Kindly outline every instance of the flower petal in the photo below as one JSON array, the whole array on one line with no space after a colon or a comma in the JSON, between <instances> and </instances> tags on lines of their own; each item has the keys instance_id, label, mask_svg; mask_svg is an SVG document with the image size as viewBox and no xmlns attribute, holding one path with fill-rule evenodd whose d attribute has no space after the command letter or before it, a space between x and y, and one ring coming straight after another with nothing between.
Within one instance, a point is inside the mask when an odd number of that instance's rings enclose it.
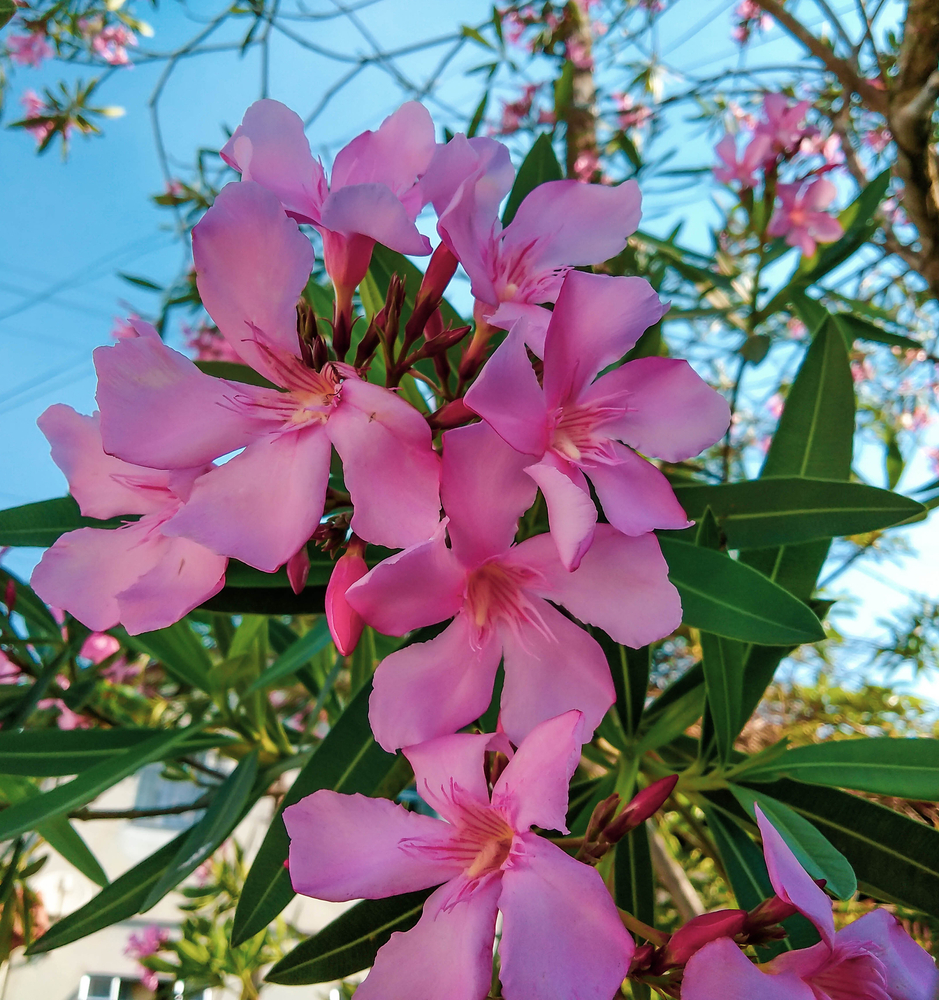
<instances>
[{"instance_id":1,"label":"flower petal","mask_svg":"<svg viewBox=\"0 0 939 1000\"><path fill-rule=\"evenodd\" d=\"M670 634L681 622L681 605L678 593L667 577L668 568L654 535L626 536L609 525L599 524L593 542L577 570L568 573L561 565L549 536L541 535L527 539L514 549L514 559L538 571L546 579L541 595L562 605L583 622L600 627L619 643L637 648Z\"/></svg>"},{"instance_id":2,"label":"flower petal","mask_svg":"<svg viewBox=\"0 0 939 1000\"><path fill-rule=\"evenodd\" d=\"M548 329L545 342L544 386L546 405L550 410L566 402L577 399L598 373L628 352L646 329L658 322L667 310L650 284L643 278L613 276L571 271L565 277Z\"/></svg>"},{"instance_id":3,"label":"flower petal","mask_svg":"<svg viewBox=\"0 0 939 1000\"><path fill-rule=\"evenodd\" d=\"M258 387L234 385L201 372L190 360L157 340L141 338L123 340L111 347L99 347L93 352L98 376L97 399L101 412L101 434L108 452L130 461L160 469L199 467L242 447L259 433L258 423L235 408L230 400L237 394L252 395Z\"/></svg>"},{"instance_id":4,"label":"flower petal","mask_svg":"<svg viewBox=\"0 0 939 1000\"><path fill-rule=\"evenodd\" d=\"M371 798L361 794L342 794L323 788L283 810L283 820L291 841L288 862L291 881L297 893L324 900L343 901L360 898L380 898L426 888L454 877L462 870L459 862L439 860L418 848L404 849L402 841L421 840L443 843L453 839L453 828L439 820L412 812L384 798Z\"/></svg>"},{"instance_id":5,"label":"flower petal","mask_svg":"<svg viewBox=\"0 0 939 1000\"><path fill-rule=\"evenodd\" d=\"M374 964L366 979L355 990L360 1000L384 1000L408 997L423 1000L482 1000L491 986L493 941L500 881L492 878L465 894L463 878L438 888L425 903L422 917L412 929L404 933L396 932L378 953Z\"/></svg>"},{"instance_id":6,"label":"flower petal","mask_svg":"<svg viewBox=\"0 0 939 1000\"><path fill-rule=\"evenodd\" d=\"M441 526L434 538L409 548L378 563L365 577L350 586L346 593L346 600L367 622L379 631L391 635L403 635L414 629L443 621L457 614L462 606L466 574L449 549Z\"/></svg>"},{"instance_id":7,"label":"flower petal","mask_svg":"<svg viewBox=\"0 0 939 1000\"><path fill-rule=\"evenodd\" d=\"M503 810L515 830L523 832L534 826L569 833L566 824L570 780L579 763L584 737L583 715L578 711L571 711L541 723L531 731L498 779L493 789L492 803Z\"/></svg>"},{"instance_id":8,"label":"flower petal","mask_svg":"<svg viewBox=\"0 0 939 1000\"><path fill-rule=\"evenodd\" d=\"M504 731L517 746L540 723L574 709L584 714L584 741L589 740L616 696L608 664L597 642L587 633L546 602L533 598L544 627L520 626L517 631L507 628L501 629L504 652L505 681L503 690L501 720Z\"/></svg>"},{"instance_id":9,"label":"flower petal","mask_svg":"<svg viewBox=\"0 0 939 1000\"><path fill-rule=\"evenodd\" d=\"M573 859L558 847L530 833L517 838L524 845L503 876L499 907L503 915L503 931L500 945L501 981L508 1000L544 1000L547 996L574 1000L610 1000L626 976L635 945L620 920L613 902L597 870Z\"/></svg>"},{"instance_id":10,"label":"flower petal","mask_svg":"<svg viewBox=\"0 0 939 1000\"><path fill-rule=\"evenodd\" d=\"M230 556L266 572L272 572L288 561L310 537L318 524L323 510L331 450L329 440L318 425L312 428L255 441L227 463L211 470L197 480L187 504L164 525L164 533L187 537L222 555Z\"/></svg>"},{"instance_id":11,"label":"flower petal","mask_svg":"<svg viewBox=\"0 0 939 1000\"><path fill-rule=\"evenodd\" d=\"M511 301L503 301L486 319L494 327L509 330L515 328L527 345L537 357L543 358L546 333L551 317L552 312L544 307L527 303Z\"/></svg>"},{"instance_id":12,"label":"flower petal","mask_svg":"<svg viewBox=\"0 0 939 1000\"><path fill-rule=\"evenodd\" d=\"M680 530L691 524L666 478L659 469L625 446L616 443L612 446L620 463L615 465L598 464L584 470L594 487L608 521L617 529L627 535L640 535L657 528Z\"/></svg>"},{"instance_id":13,"label":"flower petal","mask_svg":"<svg viewBox=\"0 0 939 1000\"><path fill-rule=\"evenodd\" d=\"M546 501L551 536L554 540L562 563L569 570L576 569L593 541L597 517L597 510L591 497L588 483L580 469L549 452L541 462L526 468L526 472L537 483Z\"/></svg>"},{"instance_id":14,"label":"flower petal","mask_svg":"<svg viewBox=\"0 0 939 1000\"><path fill-rule=\"evenodd\" d=\"M458 733L423 742L417 745L404 747L403 751L414 771L417 792L430 806L452 823L458 823L462 811L453 804L452 788L458 787L461 793L488 807L490 799L484 767L485 753L494 742L498 743L500 736L493 734L477 734Z\"/></svg>"},{"instance_id":15,"label":"flower petal","mask_svg":"<svg viewBox=\"0 0 939 1000\"><path fill-rule=\"evenodd\" d=\"M629 362L597 380L583 396L584 403L622 395L621 404L628 407L627 413L614 424L604 426L606 431L642 453L671 462L683 461L697 455L722 437L731 422L728 402L698 376L685 360L650 357Z\"/></svg>"},{"instance_id":16,"label":"flower petal","mask_svg":"<svg viewBox=\"0 0 939 1000\"><path fill-rule=\"evenodd\" d=\"M302 221L318 223L320 209L327 192L323 167L312 156L300 116L279 102L265 98L252 104L245 113L243 120L219 154L224 161L241 173L243 181L254 181L275 194L287 212Z\"/></svg>"},{"instance_id":17,"label":"flower petal","mask_svg":"<svg viewBox=\"0 0 939 1000\"><path fill-rule=\"evenodd\" d=\"M277 377L257 339L276 351L299 355L296 304L308 280L314 259L313 248L294 222L287 218L277 197L259 184L243 182L226 185L201 221L193 229L193 255L199 292L205 307L234 351L252 367L276 381Z\"/></svg>"},{"instance_id":18,"label":"flower petal","mask_svg":"<svg viewBox=\"0 0 939 1000\"><path fill-rule=\"evenodd\" d=\"M412 644L391 654L380 663L374 675L369 718L376 741L388 751L453 733L478 718L490 704L495 676L501 657L501 649L497 640L491 636L479 649L470 644L470 625L462 613L439 635L427 642Z\"/></svg>"},{"instance_id":19,"label":"flower petal","mask_svg":"<svg viewBox=\"0 0 939 1000\"><path fill-rule=\"evenodd\" d=\"M419 411L387 389L356 378L346 378L342 384L340 405L333 411L325 430L342 458L344 477L354 504L352 528L359 537L376 544L396 548L417 544L435 536L440 520L439 480L441 462L433 449L430 429Z\"/></svg>"},{"instance_id":20,"label":"flower petal","mask_svg":"<svg viewBox=\"0 0 939 1000\"><path fill-rule=\"evenodd\" d=\"M505 552L514 541L518 520L534 501L536 488L523 469L532 460L508 445L485 423L461 426L443 434L443 468L441 480L441 494L445 512L449 518L448 530L454 553L466 568L474 568L487 558Z\"/></svg>"},{"instance_id":21,"label":"flower petal","mask_svg":"<svg viewBox=\"0 0 939 1000\"><path fill-rule=\"evenodd\" d=\"M515 175L508 148L502 143L487 137L468 138L460 132L444 145L438 145L433 160L421 180L425 200L433 204L438 216L443 214L463 183L473 184L475 202L480 212L491 219L497 216L499 205L512 187Z\"/></svg>"},{"instance_id":22,"label":"flower petal","mask_svg":"<svg viewBox=\"0 0 939 1000\"><path fill-rule=\"evenodd\" d=\"M752 1000L757 996L762 1000L818 1000L815 991L797 975L784 973L776 975L764 973L753 964L730 938L722 938L705 945L690 958L685 968L681 991L682 1000Z\"/></svg>"},{"instance_id":23,"label":"flower petal","mask_svg":"<svg viewBox=\"0 0 939 1000\"><path fill-rule=\"evenodd\" d=\"M321 215L321 223L324 228L346 235L362 234L398 252L413 255L425 255L431 253L431 243L418 230L399 199L384 183L364 183L342 187L331 192L324 202Z\"/></svg>"}]
</instances>

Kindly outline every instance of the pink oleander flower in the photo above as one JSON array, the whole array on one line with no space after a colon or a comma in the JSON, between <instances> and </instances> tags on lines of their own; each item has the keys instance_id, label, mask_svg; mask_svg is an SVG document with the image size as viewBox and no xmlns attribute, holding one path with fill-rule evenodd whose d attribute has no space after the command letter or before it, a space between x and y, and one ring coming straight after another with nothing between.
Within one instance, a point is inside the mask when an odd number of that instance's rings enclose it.
<instances>
[{"instance_id":1,"label":"pink oleander flower","mask_svg":"<svg viewBox=\"0 0 939 1000\"><path fill-rule=\"evenodd\" d=\"M439 514L439 458L433 450L430 428L417 410L389 390L362 380L350 366L329 363L316 372L301 361L295 305L305 286L313 263L313 249L273 193L256 183L245 181L226 186L192 233L198 289L206 309L236 354L281 389L225 381L200 372L192 361L153 338L138 338L95 350L103 438L109 453L151 468L183 469L202 465L242 448L240 453L193 483L187 502L163 527L164 533L185 538L270 573L285 563L310 539L322 516L333 445L342 459L345 483L353 499L352 530L367 541L395 548L425 540L437 529Z\"/></svg>"},{"instance_id":2,"label":"pink oleander flower","mask_svg":"<svg viewBox=\"0 0 939 1000\"><path fill-rule=\"evenodd\" d=\"M778 155L788 159L798 148L800 143L805 136L814 134L815 130L804 126L805 116L810 106L810 102L805 100L790 105L789 100L784 94L765 94L763 105L763 119L757 123L755 134L769 137L772 146L768 155L770 161Z\"/></svg>"},{"instance_id":3,"label":"pink oleander flower","mask_svg":"<svg viewBox=\"0 0 939 1000\"><path fill-rule=\"evenodd\" d=\"M50 112L42 98L35 91L26 90L21 97L21 102L24 107L26 119L33 119L47 116ZM26 125L25 129L33 135L38 145L42 144L54 129L53 124L48 122L39 122L34 125ZM74 126L69 121L65 126L62 138L67 139Z\"/></svg>"},{"instance_id":4,"label":"pink oleander flower","mask_svg":"<svg viewBox=\"0 0 939 1000\"><path fill-rule=\"evenodd\" d=\"M626 130L640 127L652 118L653 112L651 108L635 100L631 95L620 92L613 92L612 96L615 102L618 112L618 120L620 128Z\"/></svg>"},{"instance_id":5,"label":"pink oleander flower","mask_svg":"<svg viewBox=\"0 0 939 1000\"><path fill-rule=\"evenodd\" d=\"M550 529L563 565L575 570L593 542L597 516L587 479L593 485L610 525L627 535L638 536L657 528L682 529L690 523L662 473L632 449L674 462L689 459L724 435L730 420L729 405L716 391L707 386L685 361L655 357L634 360L597 379L598 373L623 357L635 344L642 332L660 320L666 309L647 280L634 277L615 277L572 271L566 275L546 332L542 387L528 359L520 323L499 346L465 396L466 405L481 416L512 448L526 456L524 472L539 485L547 503Z\"/></svg>"},{"instance_id":6,"label":"pink oleander flower","mask_svg":"<svg viewBox=\"0 0 939 1000\"><path fill-rule=\"evenodd\" d=\"M787 244L799 248L806 257L815 253L817 243L831 243L844 236L844 230L840 222L825 211L838 193L832 181L820 177L806 187L799 183L777 185L777 193L780 203L776 208L767 229L768 236L776 237L784 236Z\"/></svg>"},{"instance_id":7,"label":"pink oleander flower","mask_svg":"<svg viewBox=\"0 0 939 1000\"><path fill-rule=\"evenodd\" d=\"M641 200L637 184L631 180L614 187L565 180L542 183L526 196L510 224L503 229L493 194L506 180L503 157L492 155L469 173L462 173L468 158L464 156L438 161L433 170L431 199L438 214L438 230L445 244L461 263L471 280L478 321L506 329L524 315L529 344L539 356L543 347L542 335L551 314L540 306L555 302L564 276L573 266L599 263L621 252L639 221ZM462 146L468 140L459 135L452 142Z\"/></svg>"},{"instance_id":8,"label":"pink oleander flower","mask_svg":"<svg viewBox=\"0 0 939 1000\"><path fill-rule=\"evenodd\" d=\"M137 959L144 959L159 952L169 941L169 933L156 925L148 925L138 934L131 934L125 947L124 954ZM139 968L142 981L146 988L155 992L159 985L157 973L142 964Z\"/></svg>"},{"instance_id":9,"label":"pink oleander flower","mask_svg":"<svg viewBox=\"0 0 939 1000\"><path fill-rule=\"evenodd\" d=\"M411 931L393 934L357 991L361 1000L413 996L428 1000L483 1000L490 990L497 911L502 913L499 975L505 1000L610 1000L625 976L635 947L598 872L529 830L533 826L565 832L569 781L578 763L584 734L581 713L572 711L538 725L514 752L503 734L450 735L404 750L414 769L418 792L443 818L415 814L386 799L320 790L284 810L284 820L290 837L289 872L296 892L333 901L384 897L440 885L424 904L423 915ZM501 751L511 758L490 791L483 766L486 750Z\"/></svg>"},{"instance_id":10,"label":"pink oleander flower","mask_svg":"<svg viewBox=\"0 0 939 1000\"><path fill-rule=\"evenodd\" d=\"M187 349L192 353L196 361L214 361L219 360L240 363L241 359L237 352L214 326L202 322L193 327L183 324L182 331Z\"/></svg>"},{"instance_id":11,"label":"pink oleander flower","mask_svg":"<svg viewBox=\"0 0 939 1000\"><path fill-rule=\"evenodd\" d=\"M791 904L814 924L822 940L812 947L784 953L761 965L753 964L732 940L726 937L706 944L690 958L685 968L681 992L681 1000L730 1000L737 997L758 997L762 1000L935 1000L939 986L939 971L930 956L906 934L897 920L887 910L875 909L836 933L830 899L803 869L786 843L757 807L756 813L771 883L782 902Z\"/></svg>"},{"instance_id":12,"label":"pink oleander flower","mask_svg":"<svg viewBox=\"0 0 939 1000\"><path fill-rule=\"evenodd\" d=\"M889 146L893 139L892 134L888 128L884 125L880 125L873 129L866 131L861 138L861 142L875 153L880 154Z\"/></svg>"},{"instance_id":13,"label":"pink oleander flower","mask_svg":"<svg viewBox=\"0 0 939 1000\"><path fill-rule=\"evenodd\" d=\"M716 179L722 183L729 184L736 181L745 189L751 189L757 186L758 180L753 173L762 167L771 149L772 141L768 135L755 135L749 141L742 156L738 160L736 139L732 134L726 134L714 149L723 165L714 166L713 172Z\"/></svg>"},{"instance_id":14,"label":"pink oleander flower","mask_svg":"<svg viewBox=\"0 0 939 1000\"><path fill-rule=\"evenodd\" d=\"M45 698L38 701L37 706L40 710L51 709L56 711L55 724L59 730L68 731L87 728L91 726L90 720L75 712L60 698Z\"/></svg>"},{"instance_id":15,"label":"pink oleander flower","mask_svg":"<svg viewBox=\"0 0 939 1000\"><path fill-rule=\"evenodd\" d=\"M615 698L608 664L597 641L547 602L560 604L581 621L602 628L618 642L637 647L670 633L681 620L680 602L653 534L630 538L606 524L596 527L596 542L574 573L563 567L550 534L542 534L513 545L518 519L535 500L535 481L522 473L531 459L513 450L485 424L473 424L445 432L441 492L447 518L435 537L381 562L345 593L348 603L378 631L399 636L418 628L454 619L436 638L402 648L385 658L376 669L369 718L377 742L390 750L454 732L478 718L489 705L497 668L504 659L501 726L516 744L539 723L571 708L584 712L586 731L593 732Z\"/></svg>"},{"instance_id":16,"label":"pink oleander flower","mask_svg":"<svg viewBox=\"0 0 939 1000\"><path fill-rule=\"evenodd\" d=\"M9 658L6 653L0 650L0 682L5 683L16 683L20 678L24 676L22 669Z\"/></svg>"},{"instance_id":17,"label":"pink oleander flower","mask_svg":"<svg viewBox=\"0 0 939 1000\"><path fill-rule=\"evenodd\" d=\"M800 141L799 152L806 156L817 155L823 159L826 165L825 169L841 165L844 161L844 156L840 138L837 134L831 134L827 136L820 132L816 131L812 134L808 134Z\"/></svg>"},{"instance_id":18,"label":"pink oleander flower","mask_svg":"<svg viewBox=\"0 0 939 1000\"><path fill-rule=\"evenodd\" d=\"M521 127L523 122L532 112L534 96L539 88L539 84L528 84L523 86L522 94L515 100L503 103L501 122L499 128L499 133L505 135L513 133Z\"/></svg>"},{"instance_id":19,"label":"pink oleander flower","mask_svg":"<svg viewBox=\"0 0 939 1000\"><path fill-rule=\"evenodd\" d=\"M97 665L120 650L120 641L113 636L100 632L92 632L82 645L79 656L91 661L92 664Z\"/></svg>"},{"instance_id":20,"label":"pink oleander flower","mask_svg":"<svg viewBox=\"0 0 939 1000\"><path fill-rule=\"evenodd\" d=\"M264 99L253 104L220 154L226 162L242 174L242 179L259 183L278 196L291 218L314 225L323 236L324 264L336 290L339 312L349 315L353 291L366 275L375 242L404 254L425 255L431 252L430 243L413 224L424 203L419 180L433 158L436 148L433 122L425 108L414 101L405 104L383 122L378 131L365 131L336 154L329 182L320 162L312 157L301 118L281 103Z\"/></svg>"},{"instance_id":21,"label":"pink oleander flower","mask_svg":"<svg viewBox=\"0 0 939 1000\"><path fill-rule=\"evenodd\" d=\"M24 66L39 67L44 60L52 57L53 50L44 32L31 30L22 35L10 34L5 39L9 56L13 62Z\"/></svg>"},{"instance_id":22,"label":"pink oleander flower","mask_svg":"<svg viewBox=\"0 0 939 1000\"><path fill-rule=\"evenodd\" d=\"M602 169L599 157L595 150L583 150L577 157L574 164L574 173L578 180L585 182L590 182Z\"/></svg>"},{"instance_id":23,"label":"pink oleander flower","mask_svg":"<svg viewBox=\"0 0 939 1000\"><path fill-rule=\"evenodd\" d=\"M32 588L48 603L65 609L94 631L105 631L121 622L132 635L169 626L223 588L226 559L187 539L172 537L165 532L167 522L182 507L205 468L184 468L167 472L134 466L103 452L98 414L86 418L63 404L55 404L40 417L38 425L52 445L52 458L63 471L83 516L104 519L125 515L142 515L139 520L114 530L83 528L62 535L44 554L32 575Z\"/></svg>"},{"instance_id":24,"label":"pink oleander flower","mask_svg":"<svg viewBox=\"0 0 939 1000\"><path fill-rule=\"evenodd\" d=\"M138 40L134 32L123 25L118 24L105 27L95 34L92 39L92 49L98 56L111 65L115 66L131 64L127 50L127 46L138 46Z\"/></svg>"}]
</instances>

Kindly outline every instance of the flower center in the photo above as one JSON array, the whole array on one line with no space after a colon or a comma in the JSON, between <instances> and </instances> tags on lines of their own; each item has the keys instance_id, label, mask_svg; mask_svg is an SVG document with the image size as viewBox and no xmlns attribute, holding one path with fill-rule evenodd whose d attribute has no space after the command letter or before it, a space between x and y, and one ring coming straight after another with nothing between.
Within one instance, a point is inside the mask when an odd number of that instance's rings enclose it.
<instances>
[{"instance_id":1,"label":"flower center","mask_svg":"<svg viewBox=\"0 0 939 1000\"><path fill-rule=\"evenodd\" d=\"M550 448L563 458L577 464L615 464L618 460L612 446L612 438L604 430L604 426L619 418L626 412L624 407L592 404L572 404L559 407L554 416Z\"/></svg>"},{"instance_id":2,"label":"flower center","mask_svg":"<svg viewBox=\"0 0 939 1000\"><path fill-rule=\"evenodd\" d=\"M861 953L847 954L839 960L836 953L832 956L834 960L817 973L809 978L808 983L820 997L826 1000L890 1000L890 995L887 991L883 964L873 955L861 949Z\"/></svg>"},{"instance_id":3,"label":"flower center","mask_svg":"<svg viewBox=\"0 0 939 1000\"><path fill-rule=\"evenodd\" d=\"M548 638L552 637L544 622L537 605L538 599L527 594L527 588L537 584L538 574L526 567L509 565L491 559L469 575L465 592L466 610L475 629L475 643L481 646L498 623L506 624L517 636L523 631L523 626L532 626Z\"/></svg>"}]
</instances>

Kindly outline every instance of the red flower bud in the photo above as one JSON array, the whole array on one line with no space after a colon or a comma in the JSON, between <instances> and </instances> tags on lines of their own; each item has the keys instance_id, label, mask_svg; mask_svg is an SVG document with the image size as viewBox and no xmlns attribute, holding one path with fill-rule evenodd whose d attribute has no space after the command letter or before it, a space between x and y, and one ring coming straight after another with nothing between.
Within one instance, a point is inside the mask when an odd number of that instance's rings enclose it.
<instances>
[{"instance_id":1,"label":"red flower bud","mask_svg":"<svg viewBox=\"0 0 939 1000\"><path fill-rule=\"evenodd\" d=\"M337 560L330 578L325 597L325 609L328 625L334 642L341 655L346 656L351 654L355 648L361 635L365 622L361 617L348 603L345 596L348 589L368 572L368 567L363 556L364 544L353 536L345 554Z\"/></svg>"},{"instance_id":2,"label":"red flower bud","mask_svg":"<svg viewBox=\"0 0 939 1000\"><path fill-rule=\"evenodd\" d=\"M671 775L654 782L637 794L622 811L605 829L604 836L611 843L616 843L625 835L638 827L661 808L672 792L678 780L678 775Z\"/></svg>"},{"instance_id":3,"label":"red flower bud","mask_svg":"<svg viewBox=\"0 0 939 1000\"><path fill-rule=\"evenodd\" d=\"M692 919L672 935L668 942L658 954L655 964L655 972L659 974L669 968L684 966L694 953L710 941L723 937L733 938L742 931L747 919L747 911L727 909L703 914Z\"/></svg>"}]
</instances>

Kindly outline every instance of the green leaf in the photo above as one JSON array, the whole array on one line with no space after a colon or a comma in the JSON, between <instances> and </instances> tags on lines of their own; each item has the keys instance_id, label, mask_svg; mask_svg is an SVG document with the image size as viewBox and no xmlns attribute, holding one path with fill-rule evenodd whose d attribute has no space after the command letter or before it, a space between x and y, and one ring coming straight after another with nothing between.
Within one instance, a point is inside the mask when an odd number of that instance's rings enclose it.
<instances>
[{"instance_id":1,"label":"green leaf","mask_svg":"<svg viewBox=\"0 0 939 1000\"><path fill-rule=\"evenodd\" d=\"M213 665L207 649L185 618L168 628L129 636L122 628L112 630L122 643L138 652L144 653L161 663L169 673L184 683L206 692L212 691L211 673Z\"/></svg>"},{"instance_id":2,"label":"green leaf","mask_svg":"<svg viewBox=\"0 0 939 1000\"><path fill-rule=\"evenodd\" d=\"M188 833L184 832L111 883L85 905L57 921L47 932L27 949L28 956L43 953L83 938L101 929L129 918L137 913L151 888L177 853Z\"/></svg>"},{"instance_id":3,"label":"green leaf","mask_svg":"<svg viewBox=\"0 0 939 1000\"><path fill-rule=\"evenodd\" d=\"M856 338L899 347L906 350L923 350L923 344L911 338L891 332L872 322L856 315L848 313L832 313L832 318L835 324L840 330L845 339L847 347L851 349Z\"/></svg>"},{"instance_id":4,"label":"green leaf","mask_svg":"<svg viewBox=\"0 0 939 1000\"><path fill-rule=\"evenodd\" d=\"M316 623L304 636L300 637L279 656L275 661L246 691L246 695L276 683L293 674L333 642L325 615L318 619Z\"/></svg>"},{"instance_id":5,"label":"green leaf","mask_svg":"<svg viewBox=\"0 0 939 1000\"><path fill-rule=\"evenodd\" d=\"M926 511L922 505L905 496L867 485L836 480L781 476L721 485L676 485L675 493L690 519L699 519L706 507L710 507L717 520L729 548L744 550L845 536L878 529L903 522Z\"/></svg>"},{"instance_id":6,"label":"green leaf","mask_svg":"<svg viewBox=\"0 0 939 1000\"><path fill-rule=\"evenodd\" d=\"M825 879L827 889L840 899L849 899L857 890L857 878L848 860L813 824L783 803L761 791L730 785L730 790L739 803L750 815L755 817L755 805L759 805L767 819L784 839L803 868L815 879Z\"/></svg>"},{"instance_id":7,"label":"green leaf","mask_svg":"<svg viewBox=\"0 0 939 1000\"><path fill-rule=\"evenodd\" d=\"M657 749L669 743L701 717L705 707L705 690L700 672L701 664L697 664L654 701L643 717L639 735L638 751L642 753Z\"/></svg>"},{"instance_id":8,"label":"green leaf","mask_svg":"<svg viewBox=\"0 0 939 1000\"><path fill-rule=\"evenodd\" d=\"M152 907L210 856L232 832L249 806L264 788L255 788L258 769L258 751L256 749L243 759L217 790L210 805L203 816L188 832L176 855L169 864L140 907L140 911L144 912Z\"/></svg>"},{"instance_id":9,"label":"green leaf","mask_svg":"<svg viewBox=\"0 0 939 1000\"><path fill-rule=\"evenodd\" d=\"M83 805L124 778L134 773L148 763L162 759L174 747L184 742L202 726L197 726L162 732L139 745L112 756L111 758L93 766L71 781L24 802L10 807L0 812L0 840L11 839L34 828L51 816L56 816Z\"/></svg>"},{"instance_id":10,"label":"green leaf","mask_svg":"<svg viewBox=\"0 0 939 1000\"><path fill-rule=\"evenodd\" d=\"M45 821L37 827L37 831L48 843L55 850L79 871L97 885L105 887L108 883L108 878L97 859L89 848L84 840L65 816L56 816Z\"/></svg>"},{"instance_id":11,"label":"green leaf","mask_svg":"<svg viewBox=\"0 0 939 1000\"><path fill-rule=\"evenodd\" d=\"M639 649L631 649L616 643L598 628L590 628L590 632L600 645L609 664L616 692L616 711L624 734L631 737L638 730L644 707L651 669L651 648L647 646Z\"/></svg>"},{"instance_id":12,"label":"green leaf","mask_svg":"<svg viewBox=\"0 0 939 1000\"><path fill-rule=\"evenodd\" d=\"M425 901L433 890L428 889L382 899L359 902L280 960L266 975L265 981L285 985L305 985L327 982L354 974L372 965L377 952L389 939L393 932L406 932L418 922Z\"/></svg>"},{"instance_id":13,"label":"green leaf","mask_svg":"<svg viewBox=\"0 0 939 1000\"><path fill-rule=\"evenodd\" d=\"M368 721L368 701L372 687L369 682L360 690L299 774L282 801L248 874L235 915L232 933L232 944L237 946L268 926L291 900L294 894L284 863L288 855L289 841L282 819L283 810L318 789L327 788L346 793L376 794L396 764L398 758L385 752L373 739Z\"/></svg>"},{"instance_id":14,"label":"green leaf","mask_svg":"<svg viewBox=\"0 0 939 1000\"><path fill-rule=\"evenodd\" d=\"M516 179L507 201L502 220L504 227L509 225L525 197L535 188L545 182L563 179L563 172L554 152L550 136L542 133L537 138L528 154L520 166Z\"/></svg>"},{"instance_id":15,"label":"green leaf","mask_svg":"<svg viewBox=\"0 0 939 1000\"><path fill-rule=\"evenodd\" d=\"M0 28L4 27L12 18L18 9L12 0L0 0Z\"/></svg>"},{"instance_id":16,"label":"green leaf","mask_svg":"<svg viewBox=\"0 0 939 1000\"><path fill-rule=\"evenodd\" d=\"M849 859L857 875L862 891L884 901L899 903L939 917L939 830L908 818L892 810L839 790L784 779L771 785L760 786L760 794L767 793L789 806L822 831L830 842Z\"/></svg>"},{"instance_id":17,"label":"green leaf","mask_svg":"<svg viewBox=\"0 0 939 1000\"><path fill-rule=\"evenodd\" d=\"M741 716L741 692L743 677L743 644L701 630L700 637L708 706L719 760L724 763L729 761L733 752L734 741L743 723Z\"/></svg>"},{"instance_id":18,"label":"green leaf","mask_svg":"<svg viewBox=\"0 0 939 1000\"><path fill-rule=\"evenodd\" d=\"M616 905L648 925L654 926L655 920L653 873L648 834L645 823L628 833L616 846L613 864L614 882L613 895Z\"/></svg>"},{"instance_id":19,"label":"green leaf","mask_svg":"<svg viewBox=\"0 0 939 1000\"><path fill-rule=\"evenodd\" d=\"M114 755L142 745L147 741L169 731L153 729L115 728L61 731L57 730L28 730L20 732L6 731L0 732L0 774L52 777L78 774L98 764L112 759ZM233 738L217 734L194 733L183 742L169 747L166 756L180 756L190 754L236 742Z\"/></svg>"},{"instance_id":20,"label":"green leaf","mask_svg":"<svg viewBox=\"0 0 939 1000\"><path fill-rule=\"evenodd\" d=\"M659 535L659 541L669 568L669 578L681 594L684 622L688 625L728 638L771 645L785 645L818 641L824 637L824 632L817 618L805 604L750 567L722 553Z\"/></svg>"},{"instance_id":21,"label":"green leaf","mask_svg":"<svg viewBox=\"0 0 939 1000\"><path fill-rule=\"evenodd\" d=\"M118 276L127 282L150 291L155 291L159 292L163 291L163 287L149 279L142 277L121 272L117 272Z\"/></svg>"},{"instance_id":22,"label":"green leaf","mask_svg":"<svg viewBox=\"0 0 939 1000\"><path fill-rule=\"evenodd\" d=\"M236 362L216 360L201 360L195 362L196 366L205 373L215 377L231 381L274 389L279 389L276 385L268 380L249 366Z\"/></svg>"},{"instance_id":23,"label":"green leaf","mask_svg":"<svg viewBox=\"0 0 939 1000\"><path fill-rule=\"evenodd\" d=\"M15 592L14 611L21 616L28 625L30 637L39 636L51 638L59 642L62 636L61 627L56 621L46 605L30 587L10 572L0 568L0 592L6 594L7 587L12 583Z\"/></svg>"},{"instance_id":24,"label":"green leaf","mask_svg":"<svg viewBox=\"0 0 939 1000\"><path fill-rule=\"evenodd\" d=\"M932 802L939 801L939 739L876 737L849 739L793 748L767 764L740 772L744 781L771 781L786 777L813 784L858 790L871 793Z\"/></svg>"},{"instance_id":25,"label":"green leaf","mask_svg":"<svg viewBox=\"0 0 939 1000\"><path fill-rule=\"evenodd\" d=\"M227 586L200 606L204 610L227 614L256 614L283 615L324 614L326 585L312 585L308 584L300 594L296 594L288 587Z\"/></svg>"},{"instance_id":26,"label":"green leaf","mask_svg":"<svg viewBox=\"0 0 939 1000\"><path fill-rule=\"evenodd\" d=\"M82 516L75 500L69 496L32 503L0 511L0 546L20 547L24 546L49 547L64 533L86 527L105 529L113 529L128 521L137 520L136 516L99 520Z\"/></svg>"}]
</instances>

